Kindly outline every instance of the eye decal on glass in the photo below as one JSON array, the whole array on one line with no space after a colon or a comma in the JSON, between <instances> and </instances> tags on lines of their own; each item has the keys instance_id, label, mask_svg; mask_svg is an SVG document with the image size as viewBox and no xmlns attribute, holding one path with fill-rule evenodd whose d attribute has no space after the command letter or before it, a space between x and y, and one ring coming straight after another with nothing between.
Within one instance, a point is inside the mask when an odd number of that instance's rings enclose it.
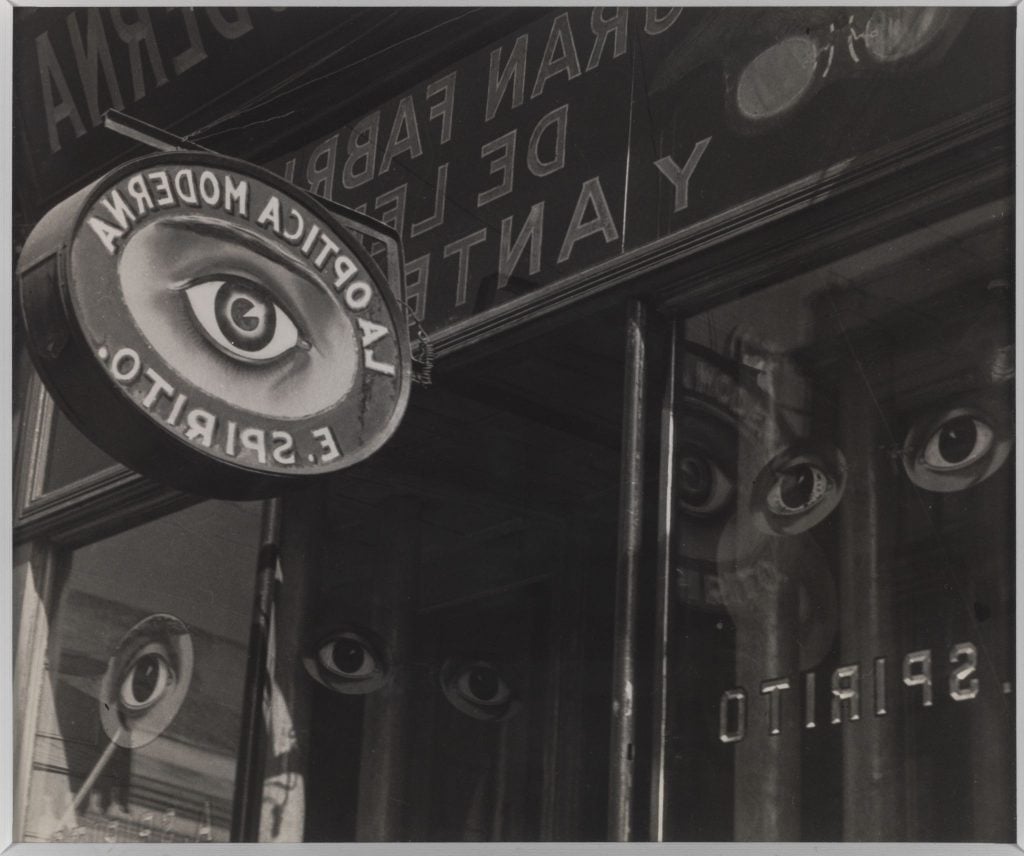
<instances>
[{"instance_id":1,"label":"eye decal on glass","mask_svg":"<svg viewBox=\"0 0 1024 856\"><path fill-rule=\"evenodd\" d=\"M382 643L367 632L349 629L336 632L317 643L311 653L303 658L308 673L317 681L333 691L345 694L368 694L382 687L388 676L388 667Z\"/></svg>"},{"instance_id":2,"label":"eye decal on glass","mask_svg":"<svg viewBox=\"0 0 1024 856\"><path fill-rule=\"evenodd\" d=\"M999 407L966 406L949 408L939 411L937 416L918 420L908 433L902 453L904 468L912 482L923 489L935 492L953 492L963 490L986 479L1007 460L1012 443L1008 418Z\"/></svg>"},{"instance_id":3,"label":"eye decal on glass","mask_svg":"<svg viewBox=\"0 0 1024 856\"><path fill-rule=\"evenodd\" d=\"M755 522L762 531L784 534L798 534L818 524L836 508L845 489L846 467L842 454L836 449L791 449L778 455L764 467L755 480L751 497L751 511Z\"/></svg>"},{"instance_id":4,"label":"eye decal on glass","mask_svg":"<svg viewBox=\"0 0 1024 856\"><path fill-rule=\"evenodd\" d=\"M119 746L130 748L144 746L163 733L175 717L183 702L191 681L194 659L192 640L188 630L180 620L170 615L158 614L147 617L124 636L109 660L100 689L100 718L108 737Z\"/></svg>"},{"instance_id":5,"label":"eye decal on glass","mask_svg":"<svg viewBox=\"0 0 1024 856\"><path fill-rule=\"evenodd\" d=\"M699 517L711 517L726 509L731 508L735 495L735 483L705 450L691 444L684 444L679 448L677 472L677 499L679 506L685 513Z\"/></svg>"},{"instance_id":6,"label":"eye decal on glass","mask_svg":"<svg viewBox=\"0 0 1024 856\"><path fill-rule=\"evenodd\" d=\"M308 349L309 345L300 336L298 329L290 316L263 287L243 277L224 275L198 281L188 285L184 290L192 315L203 334L221 351L238 360L254 363L265 363L277 358L297 347Z\"/></svg>"},{"instance_id":7,"label":"eye decal on glass","mask_svg":"<svg viewBox=\"0 0 1024 856\"><path fill-rule=\"evenodd\" d=\"M473 718L486 721L495 721L508 718L519 709L519 702L497 665L486 660L469 660L457 658L451 658L445 662L441 672L441 685L445 696L456 709Z\"/></svg>"},{"instance_id":8,"label":"eye decal on glass","mask_svg":"<svg viewBox=\"0 0 1024 856\"><path fill-rule=\"evenodd\" d=\"M930 438L921 456L922 464L936 471L961 469L973 463L987 453L992 447L994 436L991 428L984 422L966 413L950 417Z\"/></svg>"}]
</instances>

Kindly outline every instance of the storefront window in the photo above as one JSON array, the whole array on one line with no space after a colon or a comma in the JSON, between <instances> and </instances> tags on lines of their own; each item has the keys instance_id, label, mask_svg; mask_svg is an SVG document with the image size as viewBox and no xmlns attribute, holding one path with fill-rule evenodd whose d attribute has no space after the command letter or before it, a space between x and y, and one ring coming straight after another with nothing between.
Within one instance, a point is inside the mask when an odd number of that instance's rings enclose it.
<instances>
[{"instance_id":1,"label":"storefront window","mask_svg":"<svg viewBox=\"0 0 1024 856\"><path fill-rule=\"evenodd\" d=\"M49 633L24 820L25 841L123 842L134 841L227 841L230 824L234 779L260 521L259 505L208 502L70 552L48 613Z\"/></svg>"},{"instance_id":2,"label":"storefront window","mask_svg":"<svg viewBox=\"0 0 1024 856\"><path fill-rule=\"evenodd\" d=\"M448 371L437 385L415 395L397 436L366 465L334 480L308 510L287 500L285 528L316 515L307 557L312 593L303 619L281 626L281 635L301 634L303 663L298 663L297 694L308 698L308 731L298 722L299 739L308 742L305 841L481 841L602 840L606 834L612 633L624 326L618 308ZM284 567L297 573L285 541Z\"/></svg>"},{"instance_id":3,"label":"storefront window","mask_svg":"<svg viewBox=\"0 0 1024 856\"><path fill-rule=\"evenodd\" d=\"M16 835L27 842L621 841L1010 841L1015 833L1014 384L1013 14L1010 10L918 7L724 8L678 6L517 10L143 9L91 8L18 12L14 44L18 328L14 344ZM361 274L349 237L385 269L396 307ZM131 159L148 148L179 150L171 171ZM307 191L331 206L315 224L301 213ZM394 417L371 445L374 419L397 402ZM94 267L114 288L98 303ZM92 242L75 253L63 228ZM307 398L301 420L281 402ZM211 246L231 257L207 271ZM173 217L197 228L160 230Z\"/></svg>"},{"instance_id":4,"label":"storefront window","mask_svg":"<svg viewBox=\"0 0 1024 856\"><path fill-rule=\"evenodd\" d=\"M1013 357L1010 219L1005 206L996 203L678 323L672 511L672 627L666 646L670 664L664 838L694 840L939 840L1010 841L1013 834L1013 648L1012 451Z\"/></svg>"}]
</instances>

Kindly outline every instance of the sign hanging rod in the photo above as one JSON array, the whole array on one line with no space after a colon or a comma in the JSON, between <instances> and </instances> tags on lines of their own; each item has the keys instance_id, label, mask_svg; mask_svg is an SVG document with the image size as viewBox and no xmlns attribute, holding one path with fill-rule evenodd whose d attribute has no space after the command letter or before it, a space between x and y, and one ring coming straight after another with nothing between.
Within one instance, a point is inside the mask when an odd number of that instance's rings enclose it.
<instances>
[{"instance_id":1,"label":"sign hanging rod","mask_svg":"<svg viewBox=\"0 0 1024 856\"><path fill-rule=\"evenodd\" d=\"M205 147L179 137L169 132L111 108L103 114L103 126L107 129L149 146L155 150L167 152L182 151L212 151Z\"/></svg>"}]
</instances>

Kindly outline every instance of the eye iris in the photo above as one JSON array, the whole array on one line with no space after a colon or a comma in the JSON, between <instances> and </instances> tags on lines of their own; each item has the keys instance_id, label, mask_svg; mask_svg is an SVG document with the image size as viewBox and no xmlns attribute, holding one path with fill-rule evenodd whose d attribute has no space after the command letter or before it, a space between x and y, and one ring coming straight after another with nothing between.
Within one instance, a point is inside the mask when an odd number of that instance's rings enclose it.
<instances>
[{"instance_id":1,"label":"eye iris","mask_svg":"<svg viewBox=\"0 0 1024 856\"><path fill-rule=\"evenodd\" d=\"M334 666L339 672L353 674L357 672L363 667L366 660L366 654L362 646L357 641L346 639L340 639L335 642L331 654L331 660Z\"/></svg>"},{"instance_id":2,"label":"eye iris","mask_svg":"<svg viewBox=\"0 0 1024 856\"><path fill-rule=\"evenodd\" d=\"M264 348L273 340L276 326L276 314L273 306L266 296L256 289L239 283L230 283L221 288L217 294L215 304L215 318L224 337L234 346L246 351L256 352Z\"/></svg>"},{"instance_id":3,"label":"eye iris","mask_svg":"<svg viewBox=\"0 0 1024 856\"><path fill-rule=\"evenodd\" d=\"M775 508L777 513L792 513L805 511L819 503L829 489L828 480L818 467L803 462L789 468L778 475L776 500L779 506ZM769 506L774 503L769 496Z\"/></svg>"},{"instance_id":4,"label":"eye iris","mask_svg":"<svg viewBox=\"0 0 1024 856\"><path fill-rule=\"evenodd\" d=\"M131 690L136 702L140 704L149 701L156 689L159 678L160 670L159 658L153 654L148 654L141 658L136 664L133 670Z\"/></svg>"},{"instance_id":5,"label":"eye iris","mask_svg":"<svg viewBox=\"0 0 1024 856\"><path fill-rule=\"evenodd\" d=\"M680 487L681 499L690 505L699 506L707 503L710 498L712 489L712 473L708 462L703 458L691 455L683 458L680 464L681 483Z\"/></svg>"},{"instance_id":6,"label":"eye iris","mask_svg":"<svg viewBox=\"0 0 1024 856\"><path fill-rule=\"evenodd\" d=\"M967 415L962 415L951 420L942 427L938 440L940 454L945 461L952 464L961 462L968 458L976 446L978 434L974 419Z\"/></svg>"},{"instance_id":7,"label":"eye iris","mask_svg":"<svg viewBox=\"0 0 1024 856\"><path fill-rule=\"evenodd\" d=\"M795 467L782 475L780 481L780 496L784 504L790 508L797 508L807 503L811 498L814 487L814 471L807 463Z\"/></svg>"},{"instance_id":8,"label":"eye iris","mask_svg":"<svg viewBox=\"0 0 1024 856\"><path fill-rule=\"evenodd\" d=\"M500 681L494 669L478 666L472 669L468 676L468 686L473 695L481 701L490 701L498 696L500 689Z\"/></svg>"}]
</instances>

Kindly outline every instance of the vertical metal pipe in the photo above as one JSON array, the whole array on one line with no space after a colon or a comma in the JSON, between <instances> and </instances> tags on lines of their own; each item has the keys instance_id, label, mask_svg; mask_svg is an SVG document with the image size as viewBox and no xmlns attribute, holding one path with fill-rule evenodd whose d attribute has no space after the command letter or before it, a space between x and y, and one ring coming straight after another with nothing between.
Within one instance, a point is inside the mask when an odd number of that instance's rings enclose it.
<instances>
[{"instance_id":1,"label":"vertical metal pipe","mask_svg":"<svg viewBox=\"0 0 1024 856\"><path fill-rule=\"evenodd\" d=\"M745 739L736 745L734 775L734 836L736 841L798 841L801 836L801 733L793 697L800 666L800 576L826 573L808 537L797 535L769 536L760 530L749 510L755 505L754 481L769 461L792 444L794 438L782 426L801 433L806 430L786 409L807 410L809 403L805 382L769 338L741 336L743 357L760 366L758 384L768 394L763 420L755 431L752 426L757 415L751 410L736 415L749 426L737 449L736 520L733 533L737 554L734 566L722 572L731 575L729 591L744 580L758 582L744 593L727 595L726 600L736 627L736 684L748 692L748 727ZM772 708L777 704L776 721L772 724Z\"/></svg>"},{"instance_id":2,"label":"vertical metal pipe","mask_svg":"<svg viewBox=\"0 0 1024 856\"><path fill-rule=\"evenodd\" d=\"M611 841L625 842L631 840L632 824L635 735L635 715L636 597L641 545L644 462L646 346L647 328L646 308L634 299L629 306L626 329L626 337L623 436L620 482L619 536L615 603L608 834Z\"/></svg>"},{"instance_id":3,"label":"vertical metal pipe","mask_svg":"<svg viewBox=\"0 0 1024 856\"><path fill-rule=\"evenodd\" d=\"M410 765L415 730L421 712L416 707L423 702L410 665L422 660L425 652L413 649L418 585L420 501L414 497L394 497L381 505L376 572L372 590L357 602L369 627L379 634L386 645L394 675L387 685L365 697L356 832L356 840L362 842L408 840L416 837L413 787L413 770Z\"/></svg>"},{"instance_id":4,"label":"vertical metal pipe","mask_svg":"<svg viewBox=\"0 0 1024 856\"><path fill-rule=\"evenodd\" d=\"M668 642L671 630L671 593L672 573L671 560L675 425L675 400L677 341L681 322L675 321L671 327L661 414L660 439L657 570L655 616L652 752L649 837L652 842L664 841L665 807L666 744L668 737L668 680L669 658Z\"/></svg>"},{"instance_id":5,"label":"vertical metal pipe","mask_svg":"<svg viewBox=\"0 0 1024 856\"><path fill-rule=\"evenodd\" d=\"M841 382L840 445L847 457L848 471L846 492L839 509L841 544L838 552L841 613L841 654L843 664L861 664L861 721L843 728L843 839L850 841L897 841L907 839L903 734L898 706L878 716L871 701L876 657L895 654L900 650L893 614L892 566L895 549L895 512L892 464L885 451L893 444L865 378L854 367ZM891 662L888 667L890 674L900 666Z\"/></svg>"},{"instance_id":6,"label":"vertical metal pipe","mask_svg":"<svg viewBox=\"0 0 1024 856\"><path fill-rule=\"evenodd\" d=\"M310 733L313 682L304 668L306 629L310 619L310 602L316 591L319 564L315 558L323 536L320 512L324 505L325 489L318 489L290 494L279 534L279 559L274 577L267 668L268 689L264 708L266 747L262 754L259 842L280 844L297 843L303 841L306 809L306 786L311 758Z\"/></svg>"},{"instance_id":7,"label":"vertical metal pipe","mask_svg":"<svg viewBox=\"0 0 1024 856\"><path fill-rule=\"evenodd\" d=\"M15 796L13 827L14 841L22 840L31 822L29 796L39 718L44 696L50 695L49 704L53 704L51 675L46 675L46 658L50 621L49 611L58 601L58 592L56 550L38 544L16 549L14 558L19 559L23 550L29 550L29 557L16 565L15 572L25 574L24 591L20 602L21 616L14 666L15 673L14 718L17 725L14 733L17 740L13 781Z\"/></svg>"},{"instance_id":8,"label":"vertical metal pipe","mask_svg":"<svg viewBox=\"0 0 1024 856\"><path fill-rule=\"evenodd\" d=\"M249 643L249 649L241 712L241 732L236 766L231 838L232 842L254 842L258 839L262 791L262 768L261 760L264 740L263 701L266 685L266 670L274 580L278 557L278 536L282 511L282 500L275 498L264 502Z\"/></svg>"},{"instance_id":9,"label":"vertical metal pipe","mask_svg":"<svg viewBox=\"0 0 1024 856\"><path fill-rule=\"evenodd\" d=\"M800 725L794 700L799 664L799 593L790 569L798 561L801 553L783 538L768 551L762 567L776 567L779 578L762 593L758 623L751 622L749 614L736 622L736 683L748 691L747 736L735 746L734 835L736 841L800 841L801 815ZM789 686L780 700L780 720L774 730L766 713L770 703L762 688L762 682L787 678Z\"/></svg>"}]
</instances>

